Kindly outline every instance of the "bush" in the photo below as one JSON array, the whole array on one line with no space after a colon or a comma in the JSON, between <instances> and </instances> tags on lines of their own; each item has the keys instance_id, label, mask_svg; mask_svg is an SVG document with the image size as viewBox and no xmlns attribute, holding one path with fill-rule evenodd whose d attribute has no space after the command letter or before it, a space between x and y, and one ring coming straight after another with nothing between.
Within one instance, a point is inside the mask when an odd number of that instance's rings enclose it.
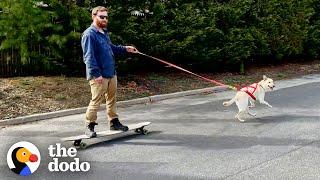
<instances>
[{"instance_id":1,"label":"bush","mask_svg":"<svg viewBox=\"0 0 320 180\"><path fill-rule=\"evenodd\" d=\"M106 1L69 1L49 0L43 1L49 7L35 5L35 1L19 0L1 0L0 5L1 12L0 21L0 30L1 50L5 51L13 48L18 52L24 64L35 60L40 62L38 69L47 69L49 73L76 74L84 74L84 68L80 43L81 33L91 24L90 8L100 4L109 7L109 13L110 19L108 28L113 44L134 44L141 52L165 59L192 70L203 70L212 72L224 70L236 70L244 73L245 64L262 64L271 63L275 64L294 58L318 58L320 51L320 18L320 5L319 0L271 0L267 1L255 0L229 1L184 1L180 0L162 1L149 0L145 1L118 1L114 0ZM132 56L133 61L125 61L125 57L119 59L119 69L127 71L152 70L159 68L159 63L144 60L141 56Z\"/></svg>"}]
</instances>

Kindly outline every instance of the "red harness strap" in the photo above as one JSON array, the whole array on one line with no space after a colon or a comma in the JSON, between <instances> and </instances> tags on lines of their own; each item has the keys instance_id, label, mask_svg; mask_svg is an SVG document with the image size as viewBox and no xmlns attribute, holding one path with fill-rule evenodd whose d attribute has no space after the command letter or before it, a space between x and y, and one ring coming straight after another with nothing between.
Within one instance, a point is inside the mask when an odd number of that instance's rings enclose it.
<instances>
[{"instance_id":1,"label":"red harness strap","mask_svg":"<svg viewBox=\"0 0 320 180\"><path fill-rule=\"evenodd\" d=\"M252 84L248 86L241 89L239 90L245 92L254 100L256 100L256 97L253 95L256 90L258 86L258 83L253 83L255 84Z\"/></svg>"}]
</instances>

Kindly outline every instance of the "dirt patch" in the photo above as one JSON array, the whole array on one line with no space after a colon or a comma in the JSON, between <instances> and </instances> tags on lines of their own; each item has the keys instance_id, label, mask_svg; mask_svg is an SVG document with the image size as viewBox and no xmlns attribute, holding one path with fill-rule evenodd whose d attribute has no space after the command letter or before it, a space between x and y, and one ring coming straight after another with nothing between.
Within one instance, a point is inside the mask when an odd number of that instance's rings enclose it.
<instances>
[{"instance_id":1,"label":"dirt patch","mask_svg":"<svg viewBox=\"0 0 320 180\"><path fill-rule=\"evenodd\" d=\"M50 112L60 110L87 106L91 97L89 85L85 78L66 77L61 76L57 77L28 77L6 78L0 78L0 120L38 113ZM118 99L119 101L161 94L170 93L188 90L215 86L215 85L188 74L171 69L168 69L168 73L148 73L123 76L118 76ZM257 67L248 69L245 75L241 75L236 73L222 73L218 74L210 73L201 73L199 74L211 79L217 80L223 83L235 86L244 86L258 81L262 79L262 75L268 75L276 81L282 79L287 79L309 74L320 73L320 61L312 61L314 62L291 64L287 64L279 66L263 67Z\"/></svg>"}]
</instances>

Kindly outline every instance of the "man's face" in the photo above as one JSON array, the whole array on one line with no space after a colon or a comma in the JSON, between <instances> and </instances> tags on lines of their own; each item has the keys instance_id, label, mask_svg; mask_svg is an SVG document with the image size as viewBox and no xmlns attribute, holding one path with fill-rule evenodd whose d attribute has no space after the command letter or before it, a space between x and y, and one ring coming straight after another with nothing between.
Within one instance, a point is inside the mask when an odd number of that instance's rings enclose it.
<instances>
[{"instance_id":1,"label":"man's face","mask_svg":"<svg viewBox=\"0 0 320 180\"><path fill-rule=\"evenodd\" d=\"M102 12L98 11L97 13L98 14L94 16L94 20L97 26L99 26L101 28L105 28L107 26L108 22L108 13L106 11Z\"/></svg>"}]
</instances>

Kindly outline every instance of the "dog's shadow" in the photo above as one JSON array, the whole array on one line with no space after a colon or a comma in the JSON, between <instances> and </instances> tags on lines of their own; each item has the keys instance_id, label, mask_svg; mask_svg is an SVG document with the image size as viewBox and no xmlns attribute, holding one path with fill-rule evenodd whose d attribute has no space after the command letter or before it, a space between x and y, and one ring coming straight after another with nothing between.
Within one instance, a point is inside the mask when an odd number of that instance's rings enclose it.
<instances>
[{"instance_id":1,"label":"dog's shadow","mask_svg":"<svg viewBox=\"0 0 320 180\"><path fill-rule=\"evenodd\" d=\"M300 122L298 121L304 122L309 121L307 122L313 121L317 122L320 120L320 116L310 115L291 115L287 114L289 115L282 115L264 116L247 119L244 123L264 123L262 124L271 123L289 122Z\"/></svg>"}]
</instances>

